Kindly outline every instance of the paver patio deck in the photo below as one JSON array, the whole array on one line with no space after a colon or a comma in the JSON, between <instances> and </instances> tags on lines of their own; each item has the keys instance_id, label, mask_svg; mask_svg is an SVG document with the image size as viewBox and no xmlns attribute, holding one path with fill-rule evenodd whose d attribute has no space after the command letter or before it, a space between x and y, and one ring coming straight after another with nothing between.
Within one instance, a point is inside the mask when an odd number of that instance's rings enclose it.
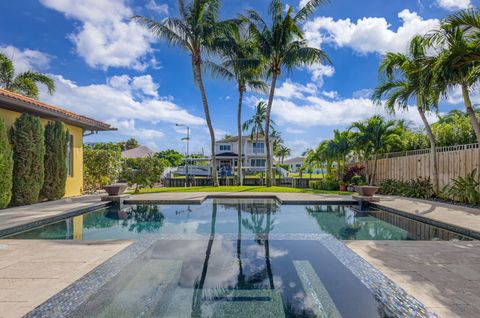
<instances>
[{"instance_id":1,"label":"paver patio deck","mask_svg":"<svg viewBox=\"0 0 480 318\"><path fill-rule=\"evenodd\" d=\"M390 196L380 196L381 201L374 204L380 208L384 208L398 210L412 215L421 217L448 224L477 232L480 232L480 209L470 208L462 206L443 203L425 200Z\"/></svg>"},{"instance_id":2,"label":"paver patio deck","mask_svg":"<svg viewBox=\"0 0 480 318\"><path fill-rule=\"evenodd\" d=\"M346 245L420 301L432 311L444 318L454 318L458 317L467 318L479 317L480 307L480 241L463 242L457 241L345 241Z\"/></svg>"},{"instance_id":3,"label":"paver patio deck","mask_svg":"<svg viewBox=\"0 0 480 318\"><path fill-rule=\"evenodd\" d=\"M6 318L22 316L90 271L129 245L130 241L104 241L100 242L94 241L85 242L79 241L16 240L1 240L0 245L0 317Z\"/></svg>"}]
</instances>

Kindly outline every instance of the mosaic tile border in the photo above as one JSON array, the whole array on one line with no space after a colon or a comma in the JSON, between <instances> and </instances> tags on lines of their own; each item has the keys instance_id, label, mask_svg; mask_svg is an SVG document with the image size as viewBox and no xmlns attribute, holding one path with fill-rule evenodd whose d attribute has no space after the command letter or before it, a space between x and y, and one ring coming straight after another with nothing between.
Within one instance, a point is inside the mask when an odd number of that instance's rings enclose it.
<instances>
[{"instance_id":1,"label":"mosaic tile border","mask_svg":"<svg viewBox=\"0 0 480 318\"><path fill-rule=\"evenodd\" d=\"M312 240L319 241L371 291L375 298L389 317L428 318L437 318L436 314L428 311L425 306L409 294L366 261L351 250L343 243L329 234L271 234L268 239L275 240ZM52 318L68 316L77 309L132 261L148 250L151 245L159 240L174 240L183 239L188 240L209 239L210 235L175 235L150 235L136 241L122 251L111 258L24 316L26 318ZM218 234L217 239L237 240L237 234ZM242 240L254 239L255 235L242 235Z\"/></svg>"},{"instance_id":2,"label":"mosaic tile border","mask_svg":"<svg viewBox=\"0 0 480 318\"><path fill-rule=\"evenodd\" d=\"M4 239L10 235L15 234L29 230L38 227L53 223L72 217L110 206L112 204L109 202L100 202L93 205L83 208L78 208L53 216L41 219L35 221L12 227L0 230L0 238Z\"/></svg>"}]
</instances>

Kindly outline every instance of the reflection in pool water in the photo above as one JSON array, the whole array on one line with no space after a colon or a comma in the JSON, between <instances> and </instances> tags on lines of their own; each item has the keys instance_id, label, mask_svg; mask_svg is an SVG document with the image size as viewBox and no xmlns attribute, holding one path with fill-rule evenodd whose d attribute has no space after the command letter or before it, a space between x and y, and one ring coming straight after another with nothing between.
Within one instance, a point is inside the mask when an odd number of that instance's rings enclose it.
<instances>
[{"instance_id":1,"label":"reflection in pool water","mask_svg":"<svg viewBox=\"0 0 480 318\"><path fill-rule=\"evenodd\" d=\"M216 233L229 234L237 233L239 226L244 234L255 235L256 241L261 242L266 233L277 234L331 234L340 240L398 240L467 239L454 233L384 211L374 211L366 213L358 213L348 206L336 205L280 205L277 201L262 199L249 200L233 199L209 199L201 205L145 205L127 206L120 210L112 208L99 210L11 236L10 238L99 240L106 239L136 239L146 234L173 234L178 235L189 234L209 235L212 223L216 222ZM211 211L215 205L215 218L211 220Z\"/></svg>"}]
</instances>

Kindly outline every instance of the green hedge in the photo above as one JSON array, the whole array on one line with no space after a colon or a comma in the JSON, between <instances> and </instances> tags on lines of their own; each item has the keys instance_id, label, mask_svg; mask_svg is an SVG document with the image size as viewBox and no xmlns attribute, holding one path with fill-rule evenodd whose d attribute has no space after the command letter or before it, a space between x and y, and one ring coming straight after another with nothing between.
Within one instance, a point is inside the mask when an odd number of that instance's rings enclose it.
<instances>
[{"instance_id":1,"label":"green hedge","mask_svg":"<svg viewBox=\"0 0 480 318\"><path fill-rule=\"evenodd\" d=\"M334 191L338 191L340 185L338 181L332 178L326 178L319 181L309 181L309 187L313 189L320 190Z\"/></svg>"},{"instance_id":2,"label":"green hedge","mask_svg":"<svg viewBox=\"0 0 480 318\"><path fill-rule=\"evenodd\" d=\"M13 152L14 167L11 206L15 206L32 204L38 201L40 192L42 188L44 180L44 157L45 153L44 136L44 129L40 121L39 117L29 114L23 113L15 122L10 131L10 136Z\"/></svg>"},{"instance_id":3,"label":"green hedge","mask_svg":"<svg viewBox=\"0 0 480 318\"><path fill-rule=\"evenodd\" d=\"M49 122L45 128L45 155L44 159L45 171L45 177L43 187L41 191L41 197L50 200L61 199L65 194L65 187L67 175L67 167L66 162L68 139L68 134L64 127L63 123L59 122Z\"/></svg>"},{"instance_id":4,"label":"green hedge","mask_svg":"<svg viewBox=\"0 0 480 318\"><path fill-rule=\"evenodd\" d=\"M414 179L407 181L401 181L393 179L388 179L381 182L379 192L380 194L393 195L398 195L407 197L420 198L432 198L434 195L433 187L431 183L430 179Z\"/></svg>"},{"instance_id":5,"label":"green hedge","mask_svg":"<svg viewBox=\"0 0 480 318\"><path fill-rule=\"evenodd\" d=\"M0 117L0 209L7 207L10 202L12 193L12 182L13 164L12 149L9 141L7 132L6 127L4 122Z\"/></svg>"},{"instance_id":6,"label":"green hedge","mask_svg":"<svg viewBox=\"0 0 480 318\"><path fill-rule=\"evenodd\" d=\"M93 191L101 188L106 185L116 181L121 171L121 152L117 148L103 147L101 148L97 146L91 147L84 145L84 189L87 191Z\"/></svg>"}]
</instances>

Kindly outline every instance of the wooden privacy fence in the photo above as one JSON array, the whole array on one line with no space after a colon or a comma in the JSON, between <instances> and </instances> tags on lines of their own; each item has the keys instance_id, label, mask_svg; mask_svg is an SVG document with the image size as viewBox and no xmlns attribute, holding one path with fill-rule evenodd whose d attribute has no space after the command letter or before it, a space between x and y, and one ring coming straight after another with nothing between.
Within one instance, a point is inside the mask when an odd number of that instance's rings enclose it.
<instances>
[{"instance_id":1,"label":"wooden privacy fence","mask_svg":"<svg viewBox=\"0 0 480 318\"><path fill-rule=\"evenodd\" d=\"M393 179L405 181L420 178L432 178L430 166L430 149L423 149L414 151L385 154L382 158L377 160L377 169L374 182L377 184L386 179ZM441 190L445 185L450 184L451 180L460 177L464 177L474 169L479 170L480 164L480 150L478 144L462 145L437 148L437 162L439 178L439 186ZM368 173L372 175L374 164L374 160L369 160L367 167Z\"/></svg>"}]
</instances>

